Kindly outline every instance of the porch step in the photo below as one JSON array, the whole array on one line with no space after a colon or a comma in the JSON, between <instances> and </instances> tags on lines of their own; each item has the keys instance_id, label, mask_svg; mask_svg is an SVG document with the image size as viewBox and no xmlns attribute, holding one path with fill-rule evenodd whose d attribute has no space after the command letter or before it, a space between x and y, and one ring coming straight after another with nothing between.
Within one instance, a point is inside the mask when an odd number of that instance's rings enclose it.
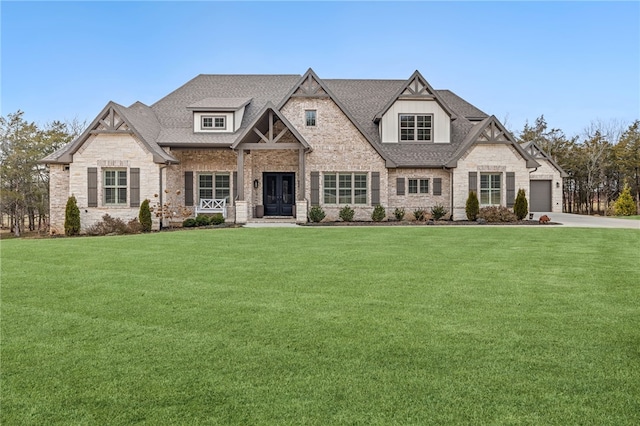
<instances>
[{"instance_id":1,"label":"porch step","mask_svg":"<svg viewBox=\"0 0 640 426\"><path fill-rule=\"evenodd\" d=\"M268 217L258 218L249 218L247 223L291 223L295 224L296 220L293 216L269 216Z\"/></svg>"}]
</instances>

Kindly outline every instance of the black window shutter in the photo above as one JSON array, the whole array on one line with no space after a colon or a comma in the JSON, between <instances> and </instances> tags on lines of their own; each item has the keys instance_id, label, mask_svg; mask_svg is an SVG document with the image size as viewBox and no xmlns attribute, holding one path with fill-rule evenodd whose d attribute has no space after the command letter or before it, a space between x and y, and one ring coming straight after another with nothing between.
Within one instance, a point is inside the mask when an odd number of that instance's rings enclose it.
<instances>
[{"instance_id":1,"label":"black window shutter","mask_svg":"<svg viewBox=\"0 0 640 426\"><path fill-rule=\"evenodd\" d=\"M515 203L515 172L506 172L506 197L507 207L513 207Z\"/></svg>"},{"instance_id":2,"label":"black window shutter","mask_svg":"<svg viewBox=\"0 0 640 426\"><path fill-rule=\"evenodd\" d=\"M238 193L238 172L236 171L234 171L232 177L233 183L233 199L232 201L235 206L235 200L237 199Z\"/></svg>"},{"instance_id":3,"label":"black window shutter","mask_svg":"<svg viewBox=\"0 0 640 426\"><path fill-rule=\"evenodd\" d=\"M318 206L319 204L319 172L311 172L310 175L311 181L310 179L311 189L311 205L314 206Z\"/></svg>"},{"instance_id":4,"label":"black window shutter","mask_svg":"<svg viewBox=\"0 0 640 426\"><path fill-rule=\"evenodd\" d=\"M380 204L380 172L371 172L371 205L376 206Z\"/></svg>"},{"instance_id":5,"label":"black window shutter","mask_svg":"<svg viewBox=\"0 0 640 426\"><path fill-rule=\"evenodd\" d=\"M405 178L397 178L396 183L396 193L398 196L405 195Z\"/></svg>"},{"instance_id":6,"label":"black window shutter","mask_svg":"<svg viewBox=\"0 0 640 426\"><path fill-rule=\"evenodd\" d=\"M97 167L90 167L87 169L88 177L88 207L97 207Z\"/></svg>"},{"instance_id":7,"label":"black window shutter","mask_svg":"<svg viewBox=\"0 0 640 426\"><path fill-rule=\"evenodd\" d=\"M442 195L442 179L440 178L434 178L433 181L433 195Z\"/></svg>"},{"instance_id":8,"label":"black window shutter","mask_svg":"<svg viewBox=\"0 0 640 426\"><path fill-rule=\"evenodd\" d=\"M185 196L185 206L193 206L194 199L193 182L193 171L185 171L184 176L185 180L184 184Z\"/></svg>"},{"instance_id":9,"label":"black window shutter","mask_svg":"<svg viewBox=\"0 0 640 426\"><path fill-rule=\"evenodd\" d=\"M130 168L130 207L140 207L140 168Z\"/></svg>"},{"instance_id":10,"label":"black window shutter","mask_svg":"<svg viewBox=\"0 0 640 426\"><path fill-rule=\"evenodd\" d=\"M469 172L469 193L473 191L477 194L478 194L477 185L477 172Z\"/></svg>"}]
</instances>

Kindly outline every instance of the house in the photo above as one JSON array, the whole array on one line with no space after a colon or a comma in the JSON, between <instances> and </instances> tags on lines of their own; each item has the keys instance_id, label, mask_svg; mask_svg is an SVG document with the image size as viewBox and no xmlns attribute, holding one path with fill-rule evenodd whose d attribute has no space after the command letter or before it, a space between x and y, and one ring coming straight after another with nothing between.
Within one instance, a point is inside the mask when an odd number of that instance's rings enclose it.
<instances>
[{"instance_id":1,"label":"house","mask_svg":"<svg viewBox=\"0 0 640 426\"><path fill-rule=\"evenodd\" d=\"M347 204L355 209L357 220L369 220L374 207L382 204L390 215L397 206L408 210L444 205L453 220L465 219L465 204L470 190L477 191L481 205L513 206L517 189L524 188L531 203L545 211L561 211L562 172L536 145L521 146L496 118L487 114L448 90L435 90L417 70L407 80L321 79L311 68L303 75L199 75L150 106L138 102L126 107L110 101L80 137L41 161L50 166L52 232L63 231L65 205L69 196L75 195L80 208L82 229L100 220L104 213L127 220L136 217L141 201L148 198L157 213L164 205L162 222L177 221L211 206L211 200L219 200L216 210L224 213L228 221L242 223L279 217L306 223L309 208L321 205L329 219L337 219L339 210ZM160 228L160 219L155 219L154 228Z\"/></svg>"}]
</instances>

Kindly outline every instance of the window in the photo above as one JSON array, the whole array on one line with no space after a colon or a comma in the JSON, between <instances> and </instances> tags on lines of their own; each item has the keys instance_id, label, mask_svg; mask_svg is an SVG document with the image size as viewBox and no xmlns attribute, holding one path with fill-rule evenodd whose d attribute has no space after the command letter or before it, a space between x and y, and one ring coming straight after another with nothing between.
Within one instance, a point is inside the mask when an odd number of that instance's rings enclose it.
<instances>
[{"instance_id":1,"label":"window","mask_svg":"<svg viewBox=\"0 0 640 426\"><path fill-rule=\"evenodd\" d=\"M408 190L409 194L429 194L429 179L408 179Z\"/></svg>"},{"instance_id":2,"label":"window","mask_svg":"<svg viewBox=\"0 0 640 426\"><path fill-rule=\"evenodd\" d=\"M198 191L199 199L226 199L229 203L230 191L230 175L225 173L218 174L200 174L198 178Z\"/></svg>"},{"instance_id":3,"label":"window","mask_svg":"<svg viewBox=\"0 0 640 426\"><path fill-rule=\"evenodd\" d=\"M367 204L367 173L326 173L324 176L324 204Z\"/></svg>"},{"instance_id":4,"label":"window","mask_svg":"<svg viewBox=\"0 0 640 426\"><path fill-rule=\"evenodd\" d=\"M316 126L316 118L317 114L316 110L306 110L305 113L305 118L306 126L311 127Z\"/></svg>"},{"instance_id":5,"label":"window","mask_svg":"<svg viewBox=\"0 0 640 426\"><path fill-rule=\"evenodd\" d=\"M226 129L226 116L202 116L201 127L203 129L213 129L222 130Z\"/></svg>"},{"instance_id":6,"label":"window","mask_svg":"<svg viewBox=\"0 0 640 426\"><path fill-rule=\"evenodd\" d=\"M484 173L480 175L480 205L501 205L501 173L494 174Z\"/></svg>"},{"instance_id":7,"label":"window","mask_svg":"<svg viewBox=\"0 0 640 426\"><path fill-rule=\"evenodd\" d=\"M127 170L104 170L104 179L103 183L104 189L104 204L107 205L126 204L127 200Z\"/></svg>"},{"instance_id":8,"label":"window","mask_svg":"<svg viewBox=\"0 0 640 426\"><path fill-rule=\"evenodd\" d=\"M432 127L433 115L427 115L401 114L399 117L400 141L432 141Z\"/></svg>"}]
</instances>

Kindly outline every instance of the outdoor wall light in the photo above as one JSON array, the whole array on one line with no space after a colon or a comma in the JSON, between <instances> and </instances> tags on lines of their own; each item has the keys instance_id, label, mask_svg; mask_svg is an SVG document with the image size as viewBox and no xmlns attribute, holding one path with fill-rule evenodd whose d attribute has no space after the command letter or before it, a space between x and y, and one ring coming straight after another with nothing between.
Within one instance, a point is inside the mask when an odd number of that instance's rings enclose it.
<instances>
[{"instance_id":1,"label":"outdoor wall light","mask_svg":"<svg viewBox=\"0 0 640 426\"><path fill-rule=\"evenodd\" d=\"M260 180L256 179L253 182L254 189L255 188L257 189L259 186L259 181Z\"/></svg>"},{"instance_id":2,"label":"outdoor wall light","mask_svg":"<svg viewBox=\"0 0 640 426\"><path fill-rule=\"evenodd\" d=\"M556 188L560 188L560 182L556 182Z\"/></svg>"}]
</instances>

